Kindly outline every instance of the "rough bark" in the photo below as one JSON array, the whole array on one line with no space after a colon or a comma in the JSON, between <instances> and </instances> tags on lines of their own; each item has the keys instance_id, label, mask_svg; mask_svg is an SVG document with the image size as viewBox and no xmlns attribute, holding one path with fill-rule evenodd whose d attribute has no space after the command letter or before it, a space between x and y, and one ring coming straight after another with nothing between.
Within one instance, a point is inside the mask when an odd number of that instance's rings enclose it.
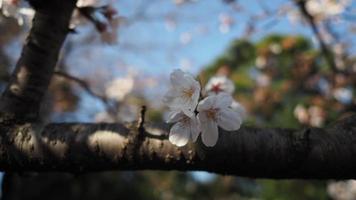
<instances>
[{"instance_id":1,"label":"rough bark","mask_svg":"<svg viewBox=\"0 0 356 200\"><path fill-rule=\"evenodd\" d=\"M35 8L36 12L32 23L32 27L28 36L20 57L7 87L1 98L0 110L2 111L2 115L16 119L16 121L28 121L37 119L41 101L46 91L53 73L58 57L60 49L69 31L69 21L75 6L75 0L69 0L64 1L58 0L44 1L42 0L31 0L30 3Z\"/></svg>"},{"instance_id":2,"label":"rough bark","mask_svg":"<svg viewBox=\"0 0 356 200\"><path fill-rule=\"evenodd\" d=\"M356 115L344 119L327 129L307 128L302 130L257 128L245 127L235 132L227 132L220 129L220 137L216 146L208 148L200 144L190 144L185 147L179 148L169 143L164 137L167 133L167 128L160 129L146 128L146 132L140 132L136 127L117 124L52 124L47 126L42 133L38 133L33 125L29 124L8 128L6 139L3 135L0 142L1 153L0 158L0 169L7 171L60 171L76 173L111 170L202 170L220 174L264 178L342 179L356 178L355 166L356 148L354 144L356 140ZM153 132L163 134L160 136L151 136ZM10 150L9 146L15 147Z\"/></svg>"}]
</instances>

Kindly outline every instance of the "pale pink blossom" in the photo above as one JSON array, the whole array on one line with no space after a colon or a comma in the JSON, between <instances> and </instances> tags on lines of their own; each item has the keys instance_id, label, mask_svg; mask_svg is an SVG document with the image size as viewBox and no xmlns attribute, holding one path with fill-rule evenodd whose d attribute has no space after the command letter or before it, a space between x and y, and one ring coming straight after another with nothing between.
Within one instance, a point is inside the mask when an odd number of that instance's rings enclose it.
<instances>
[{"instance_id":1,"label":"pale pink blossom","mask_svg":"<svg viewBox=\"0 0 356 200\"><path fill-rule=\"evenodd\" d=\"M206 91L209 95L218 94L222 92L227 92L225 93L231 94L234 92L235 88L234 83L229 79L225 76L215 76L211 78L206 85L205 89Z\"/></svg>"},{"instance_id":2,"label":"pale pink blossom","mask_svg":"<svg viewBox=\"0 0 356 200\"><path fill-rule=\"evenodd\" d=\"M197 116L193 115L190 117L181 112L172 112L169 117L169 118L167 122L170 123L175 123L170 130L169 137L169 141L173 144L177 146L182 146L186 145L189 141L193 141L194 143L197 139L199 135L200 131L200 127L199 122L196 117Z\"/></svg>"},{"instance_id":3,"label":"pale pink blossom","mask_svg":"<svg viewBox=\"0 0 356 200\"><path fill-rule=\"evenodd\" d=\"M193 115L196 107L197 106L201 88L200 85L194 78L191 74L186 73L179 69L177 69L172 73L170 78L171 84L171 88L164 97L163 101L171 110L182 111L186 115L190 117Z\"/></svg>"},{"instance_id":4,"label":"pale pink blossom","mask_svg":"<svg viewBox=\"0 0 356 200\"><path fill-rule=\"evenodd\" d=\"M197 116L201 126L202 136L202 141L205 145L210 147L215 145L217 142L219 133L218 130L218 126L228 131L233 131L239 129L242 123L243 117L241 113L231 108L231 103L232 105L233 100L231 96L225 93L221 93L217 95L208 96L199 103L197 108L198 112L198 116Z\"/></svg>"}]
</instances>

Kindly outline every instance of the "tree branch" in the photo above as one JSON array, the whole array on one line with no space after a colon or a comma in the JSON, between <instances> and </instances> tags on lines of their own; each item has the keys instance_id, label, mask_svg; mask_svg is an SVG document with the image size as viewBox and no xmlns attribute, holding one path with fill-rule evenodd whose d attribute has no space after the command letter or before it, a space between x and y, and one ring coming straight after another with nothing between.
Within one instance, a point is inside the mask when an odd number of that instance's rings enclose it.
<instances>
[{"instance_id":1,"label":"tree branch","mask_svg":"<svg viewBox=\"0 0 356 200\"><path fill-rule=\"evenodd\" d=\"M298 7L300 11L304 16L309 24L311 28L319 43L322 54L323 55L331 70L335 73L339 72L339 69L338 69L334 60L334 57L332 53L329 49L322 36L315 22L314 18L307 10L305 4L306 4L306 0L294 0Z\"/></svg>"},{"instance_id":2,"label":"tree branch","mask_svg":"<svg viewBox=\"0 0 356 200\"><path fill-rule=\"evenodd\" d=\"M72 12L75 6L75 0L53 0L49 2L44 0L29 0L30 4L34 7L36 11L30 32L22 51L19 61L17 62L15 70L6 89L1 98L0 110L2 111L2 114L18 121L37 120L41 101L47 89L57 61L60 49L68 32L68 27Z\"/></svg>"},{"instance_id":3,"label":"tree branch","mask_svg":"<svg viewBox=\"0 0 356 200\"><path fill-rule=\"evenodd\" d=\"M227 132L220 129L220 137L216 146L208 148L200 144L190 144L182 148L176 147L168 141L147 136L139 143L130 142L133 133L139 129L134 125L129 127L118 124L52 124L47 126L41 134L37 133L33 125L27 124L15 127L0 127L5 134L1 135L0 148L0 169L7 171L62 171L75 173L108 170L202 170L227 175L233 175L262 178L293 178L316 179L345 179L356 178L356 144L356 114L327 129L309 128L301 130L256 128L244 127L235 132ZM155 129L155 132L160 131L164 136L169 132L167 128ZM10 145L15 147L16 151L5 148ZM152 132L153 127L146 127L146 132ZM137 145L133 150L132 145Z\"/></svg>"},{"instance_id":4,"label":"tree branch","mask_svg":"<svg viewBox=\"0 0 356 200\"><path fill-rule=\"evenodd\" d=\"M96 93L92 90L87 82L77 77L71 75L67 73L59 71L55 71L54 74L60 77L67 79L76 83L80 86L88 93L94 97L98 99L104 103L105 104L109 103L108 102L107 97Z\"/></svg>"}]
</instances>

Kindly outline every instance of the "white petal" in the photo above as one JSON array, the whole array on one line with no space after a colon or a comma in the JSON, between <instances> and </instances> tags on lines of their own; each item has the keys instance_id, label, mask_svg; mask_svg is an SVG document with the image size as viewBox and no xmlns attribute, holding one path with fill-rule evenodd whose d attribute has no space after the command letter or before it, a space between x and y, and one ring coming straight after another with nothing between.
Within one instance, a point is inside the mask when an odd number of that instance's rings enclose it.
<instances>
[{"instance_id":1,"label":"white petal","mask_svg":"<svg viewBox=\"0 0 356 200\"><path fill-rule=\"evenodd\" d=\"M173 110L168 113L168 118L166 122L169 123L173 123L177 122L183 118L184 116L185 115L180 112L182 111Z\"/></svg>"},{"instance_id":2,"label":"white petal","mask_svg":"<svg viewBox=\"0 0 356 200\"><path fill-rule=\"evenodd\" d=\"M210 147L214 146L217 142L218 138L218 129L217 124L216 122L212 120L208 120L208 118L203 114L199 113L198 116L198 120L200 121L202 134L202 141L206 146Z\"/></svg>"},{"instance_id":3,"label":"white petal","mask_svg":"<svg viewBox=\"0 0 356 200\"><path fill-rule=\"evenodd\" d=\"M182 109L182 112L189 117L192 117L194 114L194 110L190 108L186 108L186 107Z\"/></svg>"},{"instance_id":4,"label":"white petal","mask_svg":"<svg viewBox=\"0 0 356 200\"><path fill-rule=\"evenodd\" d=\"M177 96L177 92L174 88L170 88L164 96L162 102L168 105L174 100L174 98L178 97Z\"/></svg>"},{"instance_id":5,"label":"white petal","mask_svg":"<svg viewBox=\"0 0 356 200\"><path fill-rule=\"evenodd\" d=\"M232 104L233 100L233 99L231 95L227 93L223 92L224 93L219 93L216 97L217 101L216 99L216 107L222 109L229 107Z\"/></svg>"},{"instance_id":6,"label":"white petal","mask_svg":"<svg viewBox=\"0 0 356 200\"><path fill-rule=\"evenodd\" d=\"M185 74L182 70L178 69L177 69L172 72L170 77L171 83L173 87L179 88L183 87L184 88L188 88L189 86L189 82L190 84L189 80L187 83Z\"/></svg>"},{"instance_id":7,"label":"white petal","mask_svg":"<svg viewBox=\"0 0 356 200\"><path fill-rule=\"evenodd\" d=\"M235 111L230 108L220 110L218 116L218 125L222 128L228 131L232 131L237 130L240 128L242 121L242 117L239 113Z\"/></svg>"},{"instance_id":8,"label":"white petal","mask_svg":"<svg viewBox=\"0 0 356 200\"><path fill-rule=\"evenodd\" d=\"M246 119L247 115L245 108L238 102L237 101L233 101L230 107L234 110L239 113L242 118L242 120Z\"/></svg>"},{"instance_id":9,"label":"white petal","mask_svg":"<svg viewBox=\"0 0 356 200\"><path fill-rule=\"evenodd\" d=\"M179 122L174 125L173 126L170 131L169 137L169 141L173 144L180 147L185 145L188 143L190 136L190 128L185 126L183 123Z\"/></svg>"},{"instance_id":10,"label":"white petal","mask_svg":"<svg viewBox=\"0 0 356 200\"><path fill-rule=\"evenodd\" d=\"M216 100L216 96L209 96L205 98L198 103L197 111L198 110L200 112L204 110L210 109L210 108L214 107Z\"/></svg>"},{"instance_id":11,"label":"white petal","mask_svg":"<svg viewBox=\"0 0 356 200\"><path fill-rule=\"evenodd\" d=\"M192 116L194 117L190 118L190 132L192 141L195 142L197 139L199 135L200 131L200 124L196 116Z\"/></svg>"}]
</instances>

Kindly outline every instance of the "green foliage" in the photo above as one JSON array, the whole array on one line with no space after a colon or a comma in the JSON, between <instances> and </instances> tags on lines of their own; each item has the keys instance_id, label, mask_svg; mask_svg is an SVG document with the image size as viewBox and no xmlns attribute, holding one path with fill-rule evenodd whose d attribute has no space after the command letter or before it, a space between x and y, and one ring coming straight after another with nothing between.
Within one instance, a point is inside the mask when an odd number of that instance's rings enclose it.
<instances>
[{"instance_id":1,"label":"green foliage","mask_svg":"<svg viewBox=\"0 0 356 200\"><path fill-rule=\"evenodd\" d=\"M249 117L244 124L251 125L269 127L280 127L297 128L304 125L313 126L322 126L329 122L336 120L342 113L349 111L347 105L336 101L334 98L320 89L321 81L328 82L330 88L325 92L332 92L332 87L347 87L347 83L353 81L345 76L341 76L339 86L334 86L331 80L335 79L335 74L329 70L322 58L319 51L313 48L311 42L306 38L299 36L277 35L272 35L266 37L255 43L243 40L234 40L225 52L203 70L200 75L200 79L205 83L216 74L220 74L227 75L234 83L236 87L234 97L239 101L248 109ZM260 180L257 185L262 187L260 192L255 191L252 197L275 200L294 199L327 199L327 194L325 190L326 182L304 181L284 181ZM309 112L313 111L318 116L309 116L306 122L299 121L295 115L297 105L305 106L305 112ZM322 121L319 125L311 121L314 117L319 117Z\"/></svg>"}]
</instances>

